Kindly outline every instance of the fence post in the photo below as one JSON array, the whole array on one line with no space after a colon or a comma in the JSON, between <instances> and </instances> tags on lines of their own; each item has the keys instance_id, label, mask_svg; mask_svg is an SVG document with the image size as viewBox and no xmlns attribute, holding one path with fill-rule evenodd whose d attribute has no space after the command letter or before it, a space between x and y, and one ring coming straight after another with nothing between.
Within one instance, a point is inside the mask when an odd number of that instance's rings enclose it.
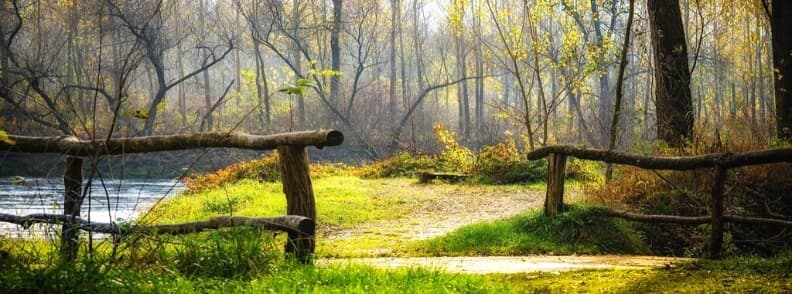
<instances>
[{"instance_id":1,"label":"fence post","mask_svg":"<svg viewBox=\"0 0 792 294\"><path fill-rule=\"evenodd\" d=\"M316 209L314 196L309 171L308 155L305 146L282 145L277 148L279 156L279 164L283 186L283 190L287 201L287 214L304 216L310 218L316 223ZM303 228L310 231L306 235L290 234L285 248L286 254L291 254L304 263L309 263L314 252L315 247L314 232L314 228Z\"/></svg>"},{"instance_id":2,"label":"fence post","mask_svg":"<svg viewBox=\"0 0 792 294\"><path fill-rule=\"evenodd\" d=\"M563 198L564 188L564 181L565 169L567 154L550 153L548 160L548 178L544 211L545 215L550 216L554 216L562 212L564 208Z\"/></svg>"},{"instance_id":3,"label":"fence post","mask_svg":"<svg viewBox=\"0 0 792 294\"><path fill-rule=\"evenodd\" d=\"M720 258L722 254L723 232L724 228L723 215L724 206L723 199L724 186L728 170L718 165L716 168L711 191L711 230L710 253L710 258Z\"/></svg>"},{"instance_id":4,"label":"fence post","mask_svg":"<svg viewBox=\"0 0 792 294\"><path fill-rule=\"evenodd\" d=\"M66 166L64 174L64 185L65 189L64 196L64 215L71 216L73 221L80 216L80 211L82 191L82 171L83 161L80 157L66 157ZM61 253L63 258L71 263L76 259L79 245L78 241L79 235L79 228L72 223L66 223L62 225L61 238Z\"/></svg>"}]
</instances>

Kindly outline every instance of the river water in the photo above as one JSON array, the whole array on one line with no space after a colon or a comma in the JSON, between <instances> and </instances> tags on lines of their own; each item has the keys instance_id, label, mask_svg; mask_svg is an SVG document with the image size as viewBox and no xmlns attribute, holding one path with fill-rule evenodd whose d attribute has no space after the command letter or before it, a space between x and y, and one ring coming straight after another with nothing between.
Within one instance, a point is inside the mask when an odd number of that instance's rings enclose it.
<instances>
[{"instance_id":1,"label":"river water","mask_svg":"<svg viewBox=\"0 0 792 294\"><path fill-rule=\"evenodd\" d=\"M105 180L104 185L98 180L94 180L89 195L83 203L81 213L82 217L87 219L89 215L92 222L110 222L129 221L148 209L161 199L177 194L185 188L179 181L173 179L137 180L124 179L126 180ZM26 178L23 184L13 182L11 178L0 178L0 213L20 215L26 215L36 213L44 213L63 214L63 198L64 188L62 179L38 178ZM37 225L31 230L25 230L18 226L6 223L0 223L0 236L15 237L32 237L50 231L46 225Z\"/></svg>"}]
</instances>

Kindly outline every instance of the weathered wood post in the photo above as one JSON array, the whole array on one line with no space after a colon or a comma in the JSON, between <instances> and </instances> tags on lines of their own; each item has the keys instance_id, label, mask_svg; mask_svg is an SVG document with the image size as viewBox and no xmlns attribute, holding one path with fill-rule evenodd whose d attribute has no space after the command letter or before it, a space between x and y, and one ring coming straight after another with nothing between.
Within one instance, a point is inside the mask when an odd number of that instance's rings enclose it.
<instances>
[{"instance_id":1,"label":"weathered wood post","mask_svg":"<svg viewBox=\"0 0 792 294\"><path fill-rule=\"evenodd\" d=\"M316 211L315 200L309 173L309 165L307 151L305 146L297 145L284 145L277 147L279 156L279 164L284 194L285 192L287 203L287 215L296 215L308 217L313 220L313 227L308 227L300 228L308 230L306 235L301 234L289 233L285 250L287 254L293 255L300 261L304 263L309 263L315 248L315 243L314 234L316 218Z\"/></svg>"},{"instance_id":2,"label":"weathered wood post","mask_svg":"<svg viewBox=\"0 0 792 294\"><path fill-rule=\"evenodd\" d=\"M71 216L71 221L74 222L76 218L80 216L80 212L82 193L82 171L83 161L81 158L68 156L66 159L66 166L64 176L64 184L65 188L64 197L64 215ZM79 246L78 240L79 236L79 228L73 223L64 223L62 227L61 238L61 253L64 260L72 262L76 259Z\"/></svg>"},{"instance_id":3,"label":"weathered wood post","mask_svg":"<svg viewBox=\"0 0 792 294\"><path fill-rule=\"evenodd\" d=\"M562 212L564 208L563 198L564 188L564 178L567 155L558 153L550 153L548 160L548 177L546 195L544 210L544 214L548 216L554 216Z\"/></svg>"},{"instance_id":4,"label":"weathered wood post","mask_svg":"<svg viewBox=\"0 0 792 294\"><path fill-rule=\"evenodd\" d=\"M724 225L723 218L724 203L723 198L725 180L729 171L719 165L716 169L711 191L711 230L710 253L710 258L718 259L722 257L722 249Z\"/></svg>"}]
</instances>

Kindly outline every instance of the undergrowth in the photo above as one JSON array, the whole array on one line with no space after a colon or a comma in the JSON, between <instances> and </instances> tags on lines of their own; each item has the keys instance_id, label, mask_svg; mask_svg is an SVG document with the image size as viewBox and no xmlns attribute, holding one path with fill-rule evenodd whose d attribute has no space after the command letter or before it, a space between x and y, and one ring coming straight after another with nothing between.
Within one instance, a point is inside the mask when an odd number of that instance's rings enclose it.
<instances>
[{"instance_id":1,"label":"undergrowth","mask_svg":"<svg viewBox=\"0 0 792 294\"><path fill-rule=\"evenodd\" d=\"M688 216L709 216L710 197L714 174L713 169L701 169L686 171L656 171L620 166L615 169L614 180L605 185L588 185L584 190L587 200L594 203L640 213ZM792 215L792 164L764 164L733 169L729 170L725 187L724 214L731 215L772 218L789 220ZM673 156L763 150L790 146L789 144L760 137L740 125L730 125L724 133L716 132L705 137L695 138L685 149L660 148L654 145L637 147L650 154ZM660 254L682 256L703 256L707 251L710 234L710 225L691 226L687 225L635 223L634 227L654 251ZM727 224L724 237L724 248L727 254L738 255L742 254L770 256L792 247L792 233L783 227Z\"/></svg>"}]
</instances>

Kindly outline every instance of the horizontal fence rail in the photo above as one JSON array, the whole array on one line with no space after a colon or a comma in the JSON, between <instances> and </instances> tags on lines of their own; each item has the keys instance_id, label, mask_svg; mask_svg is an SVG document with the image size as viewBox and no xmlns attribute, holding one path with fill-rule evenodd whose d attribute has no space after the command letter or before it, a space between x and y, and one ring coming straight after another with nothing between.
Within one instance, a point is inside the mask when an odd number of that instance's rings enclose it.
<instances>
[{"instance_id":1,"label":"horizontal fence rail","mask_svg":"<svg viewBox=\"0 0 792 294\"><path fill-rule=\"evenodd\" d=\"M206 148L234 148L256 150L273 150L280 146L312 146L321 147L341 145L344 138L341 132L334 130L319 130L266 135L256 135L234 132L217 132L180 135L155 136L122 138L114 138L107 140L83 140L73 136L35 137L8 135L13 144L0 142L0 150L30 153L57 153L75 156L91 156L154 152Z\"/></svg>"},{"instance_id":2,"label":"horizontal fence rail","mask_svg":"<svg viewBox=\"0 0 792 294\"><path fill-rule=\"evenodd\" d=\"M0 221L17 224L27 228L38 223L67 225L72 228L98 233L117 235L144 234L148 235L159 234L180 235L230 227L246 226L307 236L313 236L315 228L315 224L312 219L303 216L289 215L277 217L261 218L254 218L234 216L222 216L203 221L178 224L146 225L137 225L131 226L115 223L99 223L68 215L54 214L33 214L21 216L0 213Z\"/></svg>"},{"instance_id":3,"label":"horizontal fence rail","mask_svg":"<svg viewBox=\"0 0 792 294\"><path fill-rule=\"evenodd\" d=\"M786 148L736 153L717 153L701 155L672 157L668 156L650 156L564 145L555 145L538 148L525 155L528 160L548 159L548 177L544 213L550 216L556 215L564 210L563 197L564 174L566 159L570 156L580 159L627 165L654 170L691 170L709 168L715 169L715 177L711 188L710 216L645 215L621 211L608 208L601 209L604 215L642 222L688 224L693 225L711 223L710 257L716 258L721 257L724 225L726 222L757 225L770 225L792 228L792 221L780 219L724 215L724 186L729 169L746 166L777 163L792 163L792 148Z\"/></svg>"},{"instance_id":4,"label":"horizontal fence rail","mask_svg":"<svg viewBox=\"0 0 792 294\"><path fill-rule=\"evenodd\" d=\"M727 168L774 163L792 162L792 148L784 148L758 151L735 153L716 153L703 155L671 157L663 156L649 156L597 149L563 145L553 145L539 148L525 154L528 160L537 160L547 157L551 154L562 154L582 159L634 166L646 169L665 170L686 170L721 167Z\"/></svg>"}]
</instances>

